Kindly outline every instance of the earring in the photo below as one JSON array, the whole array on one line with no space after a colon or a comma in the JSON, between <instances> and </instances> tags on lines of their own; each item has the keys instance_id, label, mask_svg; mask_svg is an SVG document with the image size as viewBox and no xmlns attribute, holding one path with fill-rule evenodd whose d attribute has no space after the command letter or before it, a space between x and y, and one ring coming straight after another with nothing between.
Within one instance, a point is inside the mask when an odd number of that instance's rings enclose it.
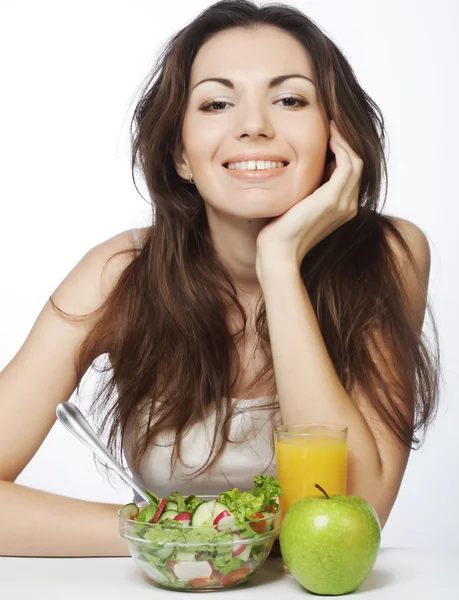
<instances>
[{"instance_id":1,"label":"earring","mask_svg":"<svg viewBox=\"0 0 459 600\"><path fill-rule=\"evenodd\" d=\"M189 177L189 181L192 185L193 183L194 185L195 181L192 174L190 172Z\"/></svg>"}]
</instances>

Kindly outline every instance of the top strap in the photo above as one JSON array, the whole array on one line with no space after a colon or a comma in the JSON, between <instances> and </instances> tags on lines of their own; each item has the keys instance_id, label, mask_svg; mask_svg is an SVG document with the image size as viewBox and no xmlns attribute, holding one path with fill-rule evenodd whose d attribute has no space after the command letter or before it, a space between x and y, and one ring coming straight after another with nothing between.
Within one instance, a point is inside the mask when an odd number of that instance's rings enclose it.
<instances>
[{"instance_id":1,"label":"top strap","mask_svg":"<svg viewBox=\"0 0 459 600\"><path fill-rule=\"evenodd\" d=\"M139 228L133 228L131 230L133 237L135 246L137 249L141 249L141 240L140 235L141 229Z\"/></svg>"}]
</instances>

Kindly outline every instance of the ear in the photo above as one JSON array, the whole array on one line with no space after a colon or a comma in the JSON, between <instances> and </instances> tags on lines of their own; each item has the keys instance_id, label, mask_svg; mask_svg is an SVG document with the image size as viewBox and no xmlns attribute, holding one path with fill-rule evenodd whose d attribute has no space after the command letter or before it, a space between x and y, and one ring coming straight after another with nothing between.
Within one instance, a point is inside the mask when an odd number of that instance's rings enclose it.
<instances>
[{"instance_id":1,"label":"ear","mask_svg":"<svg viewBox=\"0 0 459 600\"><path fill-rule=\"evenodd\" d=\"M189 164L188 158L186 154L185 150L179 149L176 154L174 158L174 162L176 170L179 176L184 179L188 181L189 173L193 171L191 171Z\"/></svg>"}]
</instances>

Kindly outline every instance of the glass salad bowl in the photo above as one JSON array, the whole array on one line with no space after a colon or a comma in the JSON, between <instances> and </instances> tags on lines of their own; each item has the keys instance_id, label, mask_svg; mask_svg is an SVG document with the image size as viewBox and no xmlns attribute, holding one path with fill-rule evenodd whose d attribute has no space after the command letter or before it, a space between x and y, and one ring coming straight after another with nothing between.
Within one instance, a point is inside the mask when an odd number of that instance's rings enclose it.
<instances>
[{"instance_id":1,"label":"glass salad bowl","mask_svg":"<svg viewBox=\"0 0 459 600\"><path fill-rule=\"evenodd\" d=\"M136 563L148 577L161 586L172 590L191 591L202 591L222 589L241 584L262 565L268 556L279 533L281 521L280 509L272 507L263 512L253 515L241 525L237 525L233 515L219 500L219 496L194 496L201 502L193 512L177 512L173 502L168 501L161 509L160 517L156 516L156 522L144 522L134 520L148 505L147 501L127 505L118 510L120 534L126 541L130 552ZM153 508L152 518L148 515L145 521L153 521L155 517Z\"/></svg>"}]
</instances>

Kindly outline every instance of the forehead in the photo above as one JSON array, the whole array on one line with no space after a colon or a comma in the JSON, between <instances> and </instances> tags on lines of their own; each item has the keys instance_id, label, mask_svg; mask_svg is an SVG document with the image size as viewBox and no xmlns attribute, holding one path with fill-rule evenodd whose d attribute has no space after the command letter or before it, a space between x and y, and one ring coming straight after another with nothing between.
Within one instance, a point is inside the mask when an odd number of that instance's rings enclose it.
<instances>
[{"instance_id":1,"label":"forehead","mask_svg":"<svg viewBox=\"0 0 459 600\"><path fill-rule=\"evenodd\" d=\"M238 27L223 31L216 34L202 45L194 60L191 71L191 87L202 78L218 74L230 77L243 78L243 73L255 72L278 75L288 68L289 72L299 72L313 78L314 73L312 61L308 52L298 40L286 31L277 27L264 25L253 29Z\"/></svg>"}]
</instances>

